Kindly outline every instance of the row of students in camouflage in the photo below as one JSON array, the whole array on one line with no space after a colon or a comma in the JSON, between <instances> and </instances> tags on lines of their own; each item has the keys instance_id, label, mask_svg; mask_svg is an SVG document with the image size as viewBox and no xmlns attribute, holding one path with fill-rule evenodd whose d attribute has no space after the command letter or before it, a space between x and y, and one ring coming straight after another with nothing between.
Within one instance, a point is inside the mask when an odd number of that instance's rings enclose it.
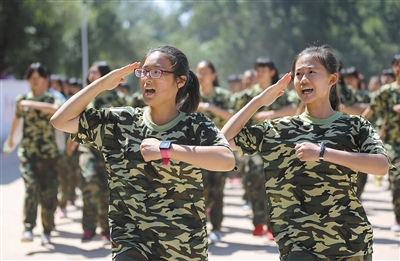
<instances>
[{"instance_id":1,"label":"row of students in camouflage","mask_svg":"<svg viewBox=\"0 0 400 261\"><path fill-rule=\"evenodd\" d=\"M82 144L78 146L79 156L79 164L81 177L80 180L80 189L82 192L82 199L83 203L82 212L82 227L84 232L82 238L82 242L88 242L95 236L97 226L99 226L102 241L104 245L110 244L110 231L108 221L108 206L109 192L107 178L106 164L102 153L89 144ZM94 98L87 106L88 109L93 108L98 110L102 108L117 107L126 106L126 100L122 94L114 90L101 93ZM87 85L109 73L111 70L108 64L104 61L95 61L88 70Z\"/></svg>"},{"instance_id":2,"label":"row of students in camouflage","mask_svg":"<svg viewBox=\"0 0 400 261\"><path fill-rule=\"evenodd\" d=\"M21 241L26 242L33 241L33 235L32 231L36 224L38 205L41 204L41 214L43 230L41 237L43 244L50 243L50 234L54 226L54 213L57 207L58 179L56 167L59 155L59 149L56 142L55 130L49 121L54 112L61 106L62 101L48 91L47 81L49 74L46 67L39 63L33 63L28 68L26 72L26 77L32 90L26 94L19 95L16 100L16 112L12 124L10 133L9 146L12 147L13 143L12 137L20 120L23 120L23 128L22 139L17 153L20 160L20 167L25 187L25 191L23 211L24 221L24 230Z\"/></svg>"},{"instance_id":3,"label":"row of students in camouflage","mask_svg":"<svg viewBox=\"0 0 400 261\"><path fill-rule=\"evenodd\" d=\"M247 164L246 168L247 172L243 176L243 184L251 203L253 214L253 223L254 227L253 235L257 236L261 236L265 234L264 226L267 226L267 237L271 240L273 239L269 222L269 217L267 213L266 197L264 185L264 175L262 169L262 159L259 153L255 153L249 156L242 156L238 159ZM242 108L255 96L261 93L265 89L279 80L279 74L275 64L269 57L260 57L255 61L254 68L257 73L257 83L249 88L234 94L231 98L231 103L235 112L239 111ZM268 118L270 119L294 114L296 110L296 98L287 94L289 93L284 93L275 103L268 106L263 106L256 115L249 120L246 124L248 126L255 124Z\"/></svg>"},{"instance_id":4,"label":"row of students in camouflage","mask_svg":"<svg viewBox=\"0 0 400 261\"><path fill-rule=\"evenodd\" d=\"M101 151L105 159L110 192L109 211L113 260L207 260L208 246L206 231L206 220L201 169L216 171L228 171L234 168L235 158L226 139L212 121L200 113L192 113L197 110L200 99L199 84L196 75L190 70L186 56L178 49L167 45L147 51L140 69L140 63L134 63L113 71L91 84L66 102L53 116L51 121L54 126L64 131L75 134L73 138L80 142L88 142ZM89 102L96 96L104 91L112 89L120 83L126 81L122 78L132 73L139 77L144 100L149 107L145 109L126 107L103 109L85 109Z\"/></svg>"},{"instance_id":5,"label":"row of students in camouflage","mask_svg":"<svg viewBox=\"0 0 400 261\"><path fill-rule=\"evenodd\" d=\"M255 97L242 109L229 120L222 130L233 149L237 149L240 154L251 154L257 152L262 155L268 208L273 235L278 246L281 260L372 260L372 248L373 240L372 227L360 202L356 195L356 188L357 171L368 172L377 175L384 175L388 172L390 164L382 142L371 124L359 116L352 116L336 111L338 100L336 92L336 83L338 79L338 61L331 49L325 46L307 48L295 57L292 66L292 72L287 74L279 81ZM245 124L261 106L272 103L276 98L283 94L283 90L294 76L294 88L300 98L305 105L305 110L301 115L285 117L249 126Z\"/></svg>"},{"instance_id":6,"label":"row of students in camouflage","mask_svg":"<svg viewBox=\"0 0 400 261\"><path fill-rule=\"evenodd\" d=\"M384 137L385 147L388 152L392 162L396 166L396 170L390 173L390 179L392 191L392 199L395 218L395 222L391 228L392 231L400 232L400 134L399 136L400 130L400 54L396 54L393 58L391 63L392 69L396 77L396 81L381 87L372 98L370 106L362 115L367 118L374 114L384 122L384 126L382 126L382 136Z\"/></svg>"},{"instance_id":7,"label":"row of students in camouflage","mask_svg":"<svg viewBox=\"0 0 400 261\"><path fill-rule=\"evenodd\" d=\"M229 111L230 105L230 91L226 89L219 87L218 77L214 66L209 60L203 60L198 63L196 67L196 74L199 80L200 87L201 101L198 107L197 111L202 112L207 117L214 122L217 128L221 129L228 119L232 116L232 112ZM223 204L224 190L227 172L217 172L206 170L202 170L203 177L205 204L208 213L208 217L212 227L208 237L211 244L221 240L221 229L223 218Z\"/></svg>"}]
</instances>

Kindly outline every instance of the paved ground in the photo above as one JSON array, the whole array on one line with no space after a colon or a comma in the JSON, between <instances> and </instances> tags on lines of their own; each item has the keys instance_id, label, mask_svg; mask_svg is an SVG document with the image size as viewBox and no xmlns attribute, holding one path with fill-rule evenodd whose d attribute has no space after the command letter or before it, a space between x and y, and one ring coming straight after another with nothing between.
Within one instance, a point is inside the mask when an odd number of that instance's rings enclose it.
<instances>
[{"instance_id":1,"label":"paved ground","mask_svg":"<svg viewBox=\"0 0 400 261\"><path fill-rule=\"evenodd\" d=\"M81 212L81 200L76 201L76 206L67 206L68 218L62 219L56 216L56 231L52 232L52 245L42 246L40 241L41 225L40 217L38 217L37 226L34 230L35 237L33 243L21 243L20 239L23 228L22 223L22 207L24 188L18 167L19 162L14 152L7 159L0 155L0 169L1 225L0 260L111 260L110 247L103 247L99 236L96 236L92 242L82 244L80 238L82 233L80 224ZM224 210L225 218L223 224L223 233L222 242L209 246L210 260L278 260L278 251L274 242L269 241L264 237L252 237L251 211L243 209L242 195L243 191L240 185L227 184ZM362 199L370 220L374 227L374 260L400 260L400 234L392 233L389 229L393 222L394 218L390 201L391 195L387 188L387 182L385 177L382 187L378 187L372 184L373 177L371 175Z\"/></svg>"}]
</instances>

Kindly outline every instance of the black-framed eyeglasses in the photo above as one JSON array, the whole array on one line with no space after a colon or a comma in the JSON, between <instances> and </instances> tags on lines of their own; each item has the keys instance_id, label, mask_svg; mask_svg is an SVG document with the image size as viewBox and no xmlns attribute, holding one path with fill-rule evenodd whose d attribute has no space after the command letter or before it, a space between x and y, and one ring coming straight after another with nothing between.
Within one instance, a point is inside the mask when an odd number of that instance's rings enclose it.
<instances>
[{"instance_id":1,"label":"black-framed eyeglasses","mask_svg":"<svg viewBox=\"0 0 400 261\"><path fill-rule=\"evenodd\" d=\"M136 77L141 78L142 78L149 75L151 78L156 79L160 78L161 77L163 73L175 73L171 71L169 71L158 69L154 69L146 70L142 68L136 68L134 71Z\"/></svg>"}]
</instances>

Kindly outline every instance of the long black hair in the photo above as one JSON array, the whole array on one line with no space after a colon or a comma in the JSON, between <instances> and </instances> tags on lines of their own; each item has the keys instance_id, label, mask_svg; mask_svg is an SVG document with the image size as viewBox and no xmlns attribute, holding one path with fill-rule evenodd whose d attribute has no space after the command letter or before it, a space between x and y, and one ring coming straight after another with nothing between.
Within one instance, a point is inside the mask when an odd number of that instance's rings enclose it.
<instances>
[{"instance_id":1,"label":"long black hair","mask_svg":"<svg viewBox=\"0 0 400 261\"><path fill-rule=\"evenodd\" d=\"M215 67L211 61L207 60L203 60L198 64L203 63L207 66L207 67L211 69L212 73L215 73L216 74L216 70ZM216 75L215 80L214 78L212 85L213 83L213 87L215 87L219 86L219 83L217 75Z\"/></svg>"},{"instance_id":2,"label":"long black hair","mask_svg":"<svg viewBox=\"0 0 400 261\"><path fill-rule=\"evenodd\" d=\"M330 74L338 74L339 72L340 61L336 57L332 48L328 45L318 46L318 47L314 46L306 48L296 56L292 63L292 75L295 75L295 66L297 61L301 56L305 55L309 55L320 62L326 69ZM340 105L340 101L337 89L337 82L331 87L329 97L330 103L332 108L337 111Z\"/></svg>"},{"instance_id":3,"label":"long black hair","mask_svg":"<svg viewBox=\"0 0 400 261\"><path fill-rule=\"evenodd\" d=\"M163 53L166 57L171 62L175 79L181 78L182 76L186 76L186 81L184 86L179 89L176 98L176 108L180 111L191 113L196 111L200 102L201 98L200 93L200 85L198 79L196 75L193 71L189 69L189 64L188 60L186 56L183 52L176 48L171 46L160 46L155 48L151 48L145 55L142 60L142 65L149 55L155 52Z\"/></svg>"}]
</instances>

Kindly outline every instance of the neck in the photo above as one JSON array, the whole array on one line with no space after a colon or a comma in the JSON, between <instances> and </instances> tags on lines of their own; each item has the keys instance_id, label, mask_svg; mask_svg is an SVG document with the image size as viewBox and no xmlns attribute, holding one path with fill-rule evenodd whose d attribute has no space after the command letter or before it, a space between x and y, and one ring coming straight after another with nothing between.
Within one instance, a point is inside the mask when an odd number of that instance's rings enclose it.
<instances>
[{"instance_id":1,"label":"neck","mask_svg":"<svg viewBox=\"0 0 400 261\"><path fill-rule=\"evenodd\" d=\"M34 96L34 97L38 97L42 95L45 91L45 89L43 88L36 87L32 87L31 89Z\"/></svg>"},{"instance_id":2,"label":"neck","mask_svg":"<svg viewBox=\"0 0 400 261\"><path fill-rule=\"evenodd\" d=\"M214 86L212 85L202 85L201 88L202 93L206 96L209 96L213 94L214 90Z\"/></svg>"},{"instance_id":3,"label":"neck","mask_svg":"<svg viewBox=\"0 0 400 261\"><path fill-rule=\"evenodd\" d=\"M318 105L312 104L307 104L305 109L305 113L313 118L322 119L328 118L334 114L335 114L336 111L332 109L329 102L328 101L329 107L328 107L324 104L316 104Z\"/></svg>"},{"instance_id":4,"label":"neck","mask_svg":"<svg viewBox=\"0 0 400 261\"><path fill-rule=\"evenodd\" d=\"M169 108L162 107L164 108L159 108L149 107L149 115L152 122L158 125L164 125L170 122L174 119L179 115L179 111L175 108L177 107Z\"/></svg>"}]
</instances>

